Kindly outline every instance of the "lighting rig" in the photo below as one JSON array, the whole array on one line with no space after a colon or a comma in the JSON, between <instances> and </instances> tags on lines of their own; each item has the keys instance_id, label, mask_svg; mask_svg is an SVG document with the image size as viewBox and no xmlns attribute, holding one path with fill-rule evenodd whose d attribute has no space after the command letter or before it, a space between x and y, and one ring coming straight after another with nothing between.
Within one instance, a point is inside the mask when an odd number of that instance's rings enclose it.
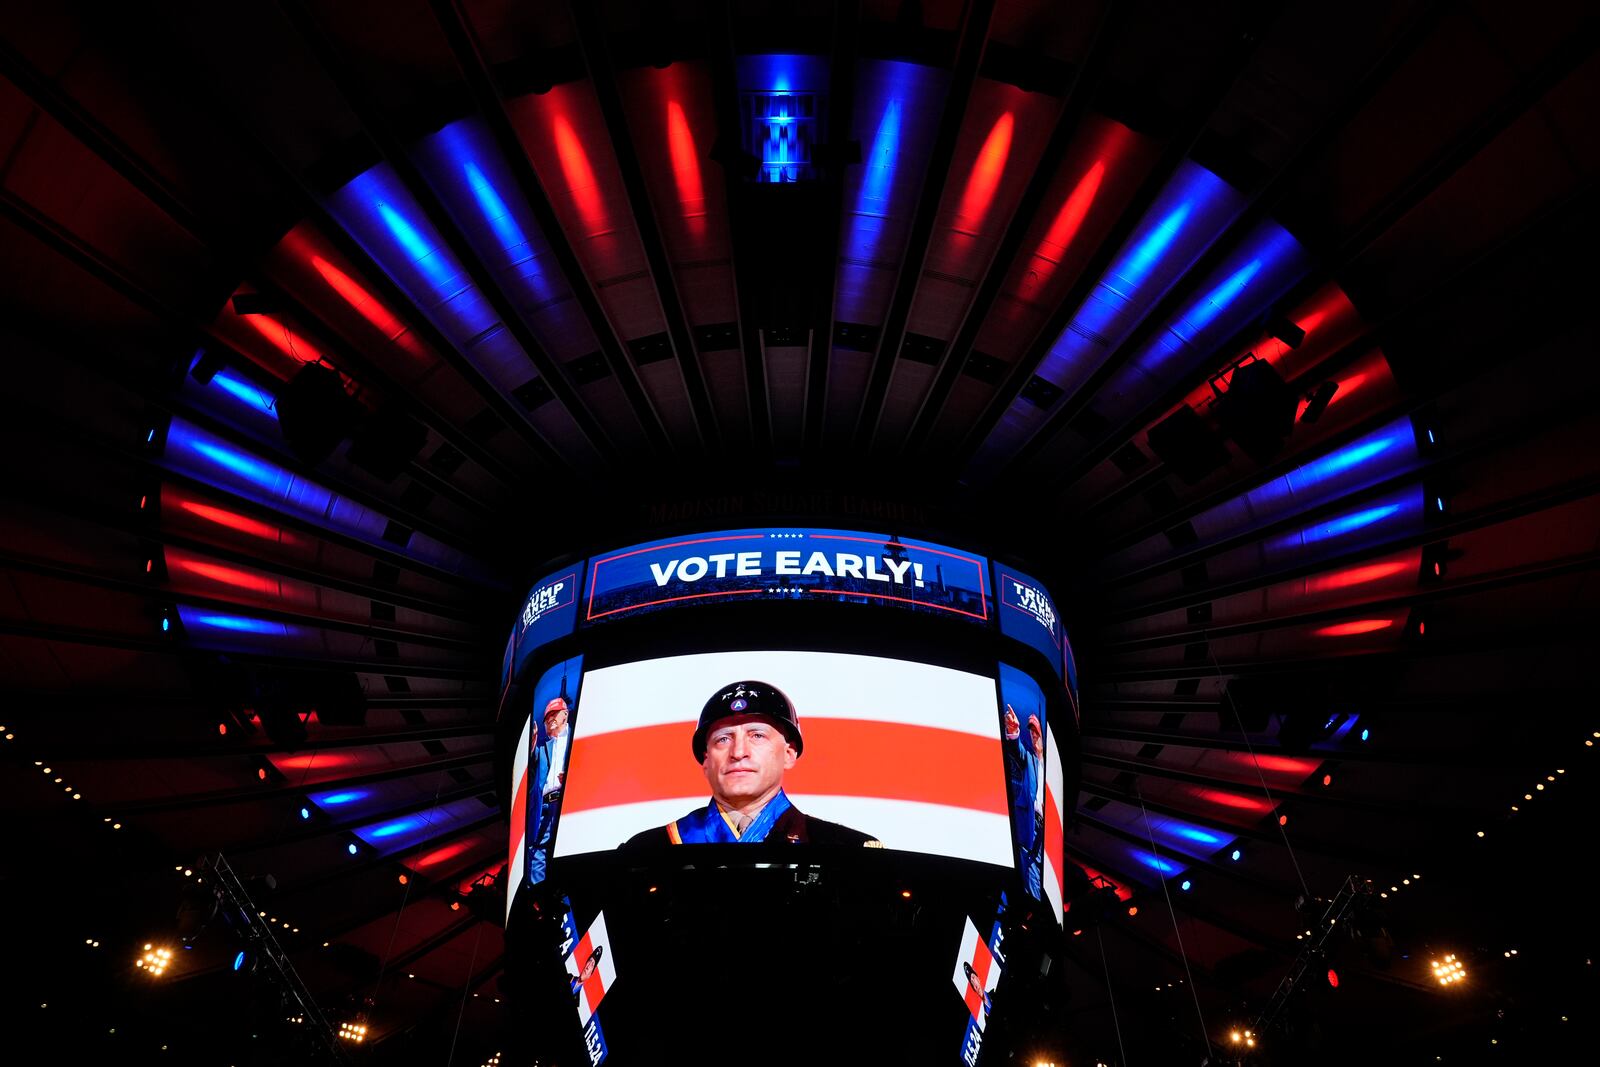
<instances>
[{"instance_id":1,"label":"lighting rig","mask_svg":"<svg viewBox=\"0 0 1600 1067\"><path fill-rule=\"evenodd\" d=\"M278 942L270 924L258 916L264 915L252 901L242 883L220 852L206 855L195 868L206 877L203 882L214 895L217 908L227 924L238 934L246 947L235 960L234 969L240 969L240 960L248 957L282 993L287 1014L302 1020L307 1036L324 1051L332 1063L347 1063L333 1028L296 972L287 954Z\"/></svg>"},{"instance_id":2,"label":"lighting rig","mask_svg":"<svg viewBox=\"0 0 1600 1067\"><path fill-rule=\"evenodd\" d=\"M1336 934L1351 931L1347 936L1355 936L1356 919L1361 912L1371 906L1374 889L1370 881L1351 875L1345 879L1334 899L1329 902L1320 919L1264 1009L1248 1032L1257 1037L1268 1032L1308 972L1312 971L1319 961L1327 958L1327 947ZM1303 898L1297 902L1297 909L1313 906L1315 901Z\"/></svg>"}]
</instances>

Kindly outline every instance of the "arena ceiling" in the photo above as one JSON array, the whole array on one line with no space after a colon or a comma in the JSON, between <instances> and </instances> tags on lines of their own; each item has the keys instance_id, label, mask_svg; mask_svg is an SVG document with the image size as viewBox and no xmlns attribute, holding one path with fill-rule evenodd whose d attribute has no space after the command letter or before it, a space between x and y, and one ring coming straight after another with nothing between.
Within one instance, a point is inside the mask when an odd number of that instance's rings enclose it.
<instances>
[{"instance_id":1,"label":"arena ceiling","mask_svg":"<svg viewBox=\"0 0 1600 1067\"><path fill-rule=\"evenodd\" d=\"M198 947L160 994L129 992L127 952L169 916L197 856L211 849L279 881L269 907L303 976L332 1013L371 998L371 1054L386 1062L451 1044L458 1062L484 1062L505 1026L500 927L461 900L505 859L493 756L498 659L519 594L552 559L664 529L827 510L1025 560L1058 592L1082 675L1082 775L1068 855L1133 893L1134 914L1065 940L1060 1025L1067 1054L1119 1060L1108 991L1138 1063L1252 1017L1304 946L1296 895L1330 896L1348 874L1376 880L1397 948L1387 969L1357 961L1315 1011L1327 1041L1356 1019L1416 1057L1537 1045L1592 992L1593 921L1540 908L1577 885L1596 720L1590 679L1600 506L1592 300L1600 76L1593 8L1564 3L1060 4L1032 0L541 4L472 0L286 3L9 4L0 59L7 403L0 630L6 792L23 815L5 879L8 910L45 908L23 944L49 961L39 1029L118 1026L127 1042L203 1043L229 998L222 948ZM360 687L324 689L304 739L268 731L252 704L264 677ZM1472 990L1442 992L1427 965L1446 951L1471 959ZM306 399L287 438L277 402L299 375Z\"/></svg>"}]
</instances>

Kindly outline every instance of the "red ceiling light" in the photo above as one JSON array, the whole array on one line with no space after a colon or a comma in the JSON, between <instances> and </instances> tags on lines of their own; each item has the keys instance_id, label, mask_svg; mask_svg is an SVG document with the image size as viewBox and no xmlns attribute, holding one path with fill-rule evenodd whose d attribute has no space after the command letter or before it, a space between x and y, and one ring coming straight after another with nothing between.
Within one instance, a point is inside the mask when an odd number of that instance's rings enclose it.
<instances>
[{"instance_id":1,"label":"red ceiling light","mask_svg":"<svg viewBox=\"0 0 1600 1067\"><path fill-rule=\"evenodd\" d=\"M228 729L226 722L218 722L217 727L219 735L226 736Z\"/></svg>"},{"instance_id":2,"label":"red ceiling light","mask_svg":"<svg viewBox=\"0 0 1600 1067\"><path fill-rule=\"evenodd\" d=\"M1042 289L1061 262L1082 224L1097 194L1106 170L1104 159L1096 161L1080 180L1062 205L1034 254L1035 269L1027 284L1034 290Z\"/></svg>"},{"instance_id":3,"label":"red ceiling light","mask_svg":"<svg viewBox=\"0 0 1600 1067\"><path fill-rule=\"evenodd\" d=\"M1330 637L1339 637L1360 635L1376 632L1390 627L1395 624L1393 619L1361 619L1320 628L1314 631L1315 636Z\"/></svg>"},{"instance_id":4,"label":"red ceiling light","mask_svg":"<svg viewBox=\"0 0 1600 1067\"><path fill-rule=\"evenodd\" d=\"M280 532L278 528L231 511L192 501L181 501L180 506L183 510L201 518L253 536L275 541L280 539Z\"/></svg>"},{"instance_id":5,"label":"red ceiling light","mask_svg":"<svg viewBox=\"0 0 1600 1067\"><path fill-rule=\"evenodd\" d=\"M1310 593L1323 592L1381 580L1412 569L1415 565L1411 559L1350 568L1308 578L1306 582L1306 591Z\"/></svg>"},{"instance_id":6,"label":"red ceiling light","mask_svg":"<svg viewBox=\"0 0 1600 1067\"><path fill-rule=\"evenodd\" d=\"M559 164L576 207L587 238L610 229L606 208L593 167L582 143L565 113L557 113L552 120L552 137L557 150Z\"/></svg>"},{"instance_id":7,"label":"red ceiling light","mask_svg":"<svg viewBox=\"0 0 1600 1067\"><path fill-rule=\"evenodd\" d=\"M975 234L982 229L982 225L995 197L1011 149L1015 122L1014 113L1007 111L999 117L989 132L962 195L958 213L957 227Z\"/></svg>"},{"instance_id":8,"label":"red ceiling light","mask_svg":"<svg viewBox=\"0 0 1600 1067\"><path fill-rule=\"evenodd\" d=\"M1322 781L1323 787L1330 787L1332 783L1332 778L1331 774L1324 774Z\"/></svg>"},{"instance_id":9,"label":"red ceiling light","mask_svg":"<svg viewBox=\"0 0 1600 1067\"><path fill-rule=\"evenodd\" d=\"M666 102L666 111L669 152L677 194L684 219L698 222L697 230L703 229L706 212L705 195L698 150L682 104L673 97Z\"/></svg>"},{"instance_id":10,"label":"red ceiling light","mask_svg":"<svg viewBox=\"0 0 1600 1067\"><path fill-rule=\"evenodd\" d=\"M264 768L258 768L257 773L258 779L262 781L266 780L268 776L268 771Z\"/></svg>"},{"instance_id":11,"label":"red ceiling light","mask_svg":"<svg viewBox=\"0 0 1600 1067\"><path fill-rule=\"evenodd\" d=\"M1340 980L1336 970L1330 967L1326 973L1326 979L1330 987L1337 989L1340 983Z\"/></svg>"}]
</instances>

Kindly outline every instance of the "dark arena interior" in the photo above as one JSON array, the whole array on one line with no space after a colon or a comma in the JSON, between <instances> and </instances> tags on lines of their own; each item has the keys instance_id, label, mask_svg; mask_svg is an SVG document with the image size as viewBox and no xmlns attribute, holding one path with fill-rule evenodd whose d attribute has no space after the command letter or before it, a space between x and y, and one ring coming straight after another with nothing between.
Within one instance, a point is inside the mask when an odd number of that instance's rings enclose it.
<instances>
[{"instance_id":1,"label":"dark arena interior","mask_svg":"<svg viewBox=\"0 0 1600 1067\"><path fill-rule=\"evenodd\" d=\"M1600 8L1583 2L1017 0L13 0L0 11L5 498L0 539L0 776L6 805L4 1062L501 1066L812 1063L1100 1067L1584 1062L1594 1045L1597 930L1588 862L1600 737L1591 603L1600 598L1600 360L1592 324L1600 151Z\"/></svg>"}]
</instances>

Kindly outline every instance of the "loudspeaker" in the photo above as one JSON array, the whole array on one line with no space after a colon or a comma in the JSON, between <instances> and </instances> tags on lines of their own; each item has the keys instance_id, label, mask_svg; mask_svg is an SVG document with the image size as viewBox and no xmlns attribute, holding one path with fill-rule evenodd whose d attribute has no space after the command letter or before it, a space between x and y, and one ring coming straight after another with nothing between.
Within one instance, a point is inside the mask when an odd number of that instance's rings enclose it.
<instances>
[{"instance_id":1,"label":"loudspeaker","mask_svg":"<svg viewBox=\"0 0 1600 1067\"><path fill-rule=\"evenodd\" d=\"M1228 462L1229 453L1219 437L1187 403L1149 431L1148 445L1168 468L1186 484L1193 485Z\"/></svg>"},{"instance_id":2,"label":"loudspeaker","mask_svg":"<svg viewBox=\"0 0 1600 1067\"><path fill-rule=\"evenodd\" d=\"M278 397L278 421L286 443L305 460L315 463L325 459L353 427L357 406L345 390L342 378L336 370L319 364L306 364L290 381Z\"/></svg>"},{"instance_id":3,"label":"loudspeaker","mask_svg":"<svg viewBox=\"0 0 1600 1067\"><path fill-rule=\"evenodd\" d=\"M1264 360L1257 359L1240 365L1232 372L1228 389L1218 400L1218 410L1223 430L1247 455L1258 463L1266 463L1278 453L1294 426L1297 397L1274 368Z\"/></svg>"}]
</instances>

